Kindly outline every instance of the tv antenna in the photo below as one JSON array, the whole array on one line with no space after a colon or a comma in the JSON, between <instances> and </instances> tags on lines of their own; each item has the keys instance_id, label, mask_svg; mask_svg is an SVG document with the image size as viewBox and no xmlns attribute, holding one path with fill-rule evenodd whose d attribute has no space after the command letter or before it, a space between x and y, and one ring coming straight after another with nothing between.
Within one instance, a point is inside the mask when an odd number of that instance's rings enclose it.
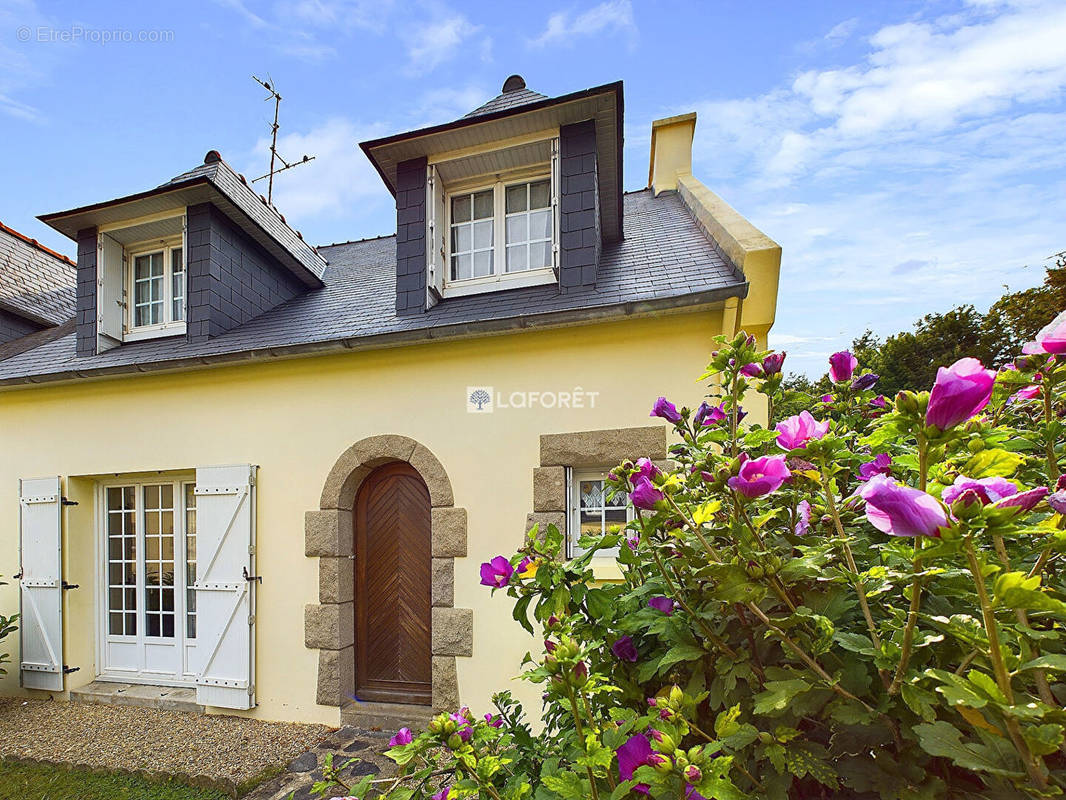
<instances>
[{"instance_id":1,"label":"tv antenna","mask_svg":"<svg viewBox=\"0 0 1066 800\"><path fill-rule=\"evenodd\" d=\"M268 178L268 186L267 199L268 203L272 203L272 189L275 174L313 161L316 156L303 155L301 160L290 162L283 158L277 151L276 145L279 126L279 108L282 97L276 90L276 86L271 80L265 81L253 75L253 79L267 90L270 94L265 100L274 100L275 104L274 118L272 126L272 139L270 149L271 156L269 172L252 180L252 183ZM275 161L279 161L285 166L275 169Z\"/></svg>"}]
</instances>

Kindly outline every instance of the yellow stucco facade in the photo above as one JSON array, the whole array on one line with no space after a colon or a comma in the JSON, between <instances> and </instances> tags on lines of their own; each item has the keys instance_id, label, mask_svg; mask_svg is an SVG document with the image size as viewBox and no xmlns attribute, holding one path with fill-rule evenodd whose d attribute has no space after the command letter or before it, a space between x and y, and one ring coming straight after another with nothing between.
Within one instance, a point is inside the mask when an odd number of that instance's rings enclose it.
<instances>
[{"instance_id":1,"label":"yellow stucco facade","mask_svg":"<svg viewBox=\"0 0 1066 800\"><path fill-rule=\"evenodd\" d=\"M66 496L80 504L64 511L64 579L83 588L65 593L65 662L81 669L67 677L68 690L92 680L96 673L97 612L93 589L101 573L95 542L95 483L108 476L191 470L199 465L244 462L258 465L257 571L265 578L257 594L256 717L338 724L339 709L315 704L317 652L304 647L304 605L318 602L318 561L304 556L304 514L318 507L324 481L340 453L353 442L378 434L401 434L420 442L437 456L451 480L456 504L468 511L468 557L455 560L455 606L474 609L474 656L457 659L460 695L471 707L486 707L493 691L509 687L531 702L536 694L511 682L523 654L535 643L510 620L511 602L479 585L478 565L495 554L511 554L521 543L526 514L532 507L531 476L541 434L647 425L650 406L659 393L688 404L697 404L704 390L692 381L706 361L722 319L720 310L711 310L564 329L196 371L13 390L0 393L4 457L0 466L0 519L18 519L18 479L57 474L64 477ZM485 384L506 395L514 391L595 391L595 406L578 409L499 409L490 415L466 413L466 387ZM18 536L0 537L0 561L9 577L18 561ZM0 587L0 608L18 608L17 585ZM3 694L19 693L17 665L0 683ZM13 660L18 663L17 640L11 642ZM654 380L641 379L654 365Z\"/></svg>"}]
</instances>

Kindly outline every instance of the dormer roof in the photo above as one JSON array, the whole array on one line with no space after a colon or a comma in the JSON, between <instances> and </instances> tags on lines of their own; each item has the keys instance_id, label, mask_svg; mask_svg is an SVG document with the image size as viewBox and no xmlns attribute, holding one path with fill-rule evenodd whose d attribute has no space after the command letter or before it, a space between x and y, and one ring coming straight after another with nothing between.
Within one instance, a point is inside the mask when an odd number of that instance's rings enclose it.
<instances>
[{"instance_id":1,"label":"dormer roof","mask_svg":"<svg viewBox=\"0 0 1066 800\"><path fill-rule=\"evenodd\" d=\"M208 152L203 164L181 174L151 190L65 211L42 215L38 219L74 240L80 230L166 212L205 202L211 202L308 287L320 288L327 261L310 245L304 241L300 233L288 225L281 213L254 191L243 176L235 172L215 150Z\"/></svg>"},{"instance_id":2,"label":"dormer roof","mask_svg":"<svg viewBox=\"0 0 1066 800\"><path fill-rule=\"evenodd\" d=\"M35 240L5 225L0 222L0 307L38 324L51 327L60 324L73 317L76 279L76 266L69 258L46 247Z\"/></svg>"},{"instance_id":3,"label":"dormer roof","mask_svg":"<svg viewBox=\"0 0 1066 800\"><path fill-rule=\"evenodd\" d=\"M451 122L363 142L359 145L377 169L393 196L397 190L397 165L409 160L457 151L492 150L494 144L507 140L514 140L566 125L593 120L595 125L601 230L605 243L621 239L623 207L622 194L623 88L620 81L553 98L528 90L519 76L510 76L500 95L467 115Z\"/></svg>"}]
</instances>

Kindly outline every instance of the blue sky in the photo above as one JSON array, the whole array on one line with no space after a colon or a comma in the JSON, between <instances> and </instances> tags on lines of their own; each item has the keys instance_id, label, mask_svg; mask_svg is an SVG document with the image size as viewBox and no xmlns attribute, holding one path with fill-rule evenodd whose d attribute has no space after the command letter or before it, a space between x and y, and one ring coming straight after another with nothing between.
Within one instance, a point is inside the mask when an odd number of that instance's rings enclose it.
<instances>
[{"instance_id":1,"label":"blue sky","mask_svg":"<svg viewBox=\"0 0 1066 800\"><path fill-rule=\"evenodd\" d=\"M496 94L508 73L519 72L536 91L556 95L619 79L626 83L626 189L646 185L650 121L693 109L699 114L694 151L696 174L785 248L778 319L771 342L788 350L791 370L821 374L825 356L868 328L884 335L907 327L920 315L968 302L984 308L1004 290L1039 283L1046 257L1066 247L1066 2L934 0L930 2L647 2L623 0L530 3L390 2L386 0L219 0L215 2L100 3L0 0L0 142L4 143L0 220L68 254L73 244L36 221L36 215L144 190L199 163L211 147L251 178L265 171L270 105L250 75L271 76L283 95L281 153L293 158L309 152L317 161L278 177L274 202L310 241L321 244L393 232L391 197L356 145L361 140L456 118Z\"/></svg>"}]
</instances>

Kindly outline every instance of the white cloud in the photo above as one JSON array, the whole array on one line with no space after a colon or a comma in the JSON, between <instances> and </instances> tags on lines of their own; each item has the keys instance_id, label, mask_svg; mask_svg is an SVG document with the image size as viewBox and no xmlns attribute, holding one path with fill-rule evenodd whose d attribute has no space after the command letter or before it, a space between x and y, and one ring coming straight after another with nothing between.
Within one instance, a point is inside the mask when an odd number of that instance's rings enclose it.
<instances>
[{"instance_id":1,"label":"white cloud","mask_svg":"<svg viewBox=\"0 0 1066 800\"><path fill-rule=\"evenodd\" d=\"M388 195L379 176L358 146L358 142L383 135L385 131L381 124L363 124L339 117L328 120L319 126L302 133L291 133L278 137L278 151L290 162L300 160L304 154L315 156L315 160L277 175L274 182L273 203L294 227L301 228L309 241L316 242L315 227L321 221L335 224L338 218L357 218L367 203L388 202ZM258 140L253 151L244 159L245 173L251 179L266 173L269 165L269 138ZM266 195L267 181L262 180L252 185L259 194Z\"/></svg>"},{"instance_id":2,"label":"white cloud","mask_svg":"<svg viewBox=\"0 0 1066 800\"><path fill-rule=\"evenodd\" d=\"M432 70L458 53L461 46L480 30L480 26L474 25L463 14L452 14L418 27L408 49L408 70L414 74L422 74Z\"/></svg>"},{"instance_id":3,"label":"white cloud","mask_svg":"<svg viewBox=\"0 0 1066 800\"><path fill-rule=\"evenodd\" d=\"M381 34L385 29L387 20L393 9L394 4L392 0L282 0L277 5L277 16L282 19L323 29L340 29L346 31L353 29L366 29Z\"/></svg>"},{"instance_id":4,"label":"white cloud","mask_svg":"<svg viewBox=\"0 0 1066 800\"><path fill-rule=\"evenodd\" d=\"M841 43L851 37L858 24L859 20L857 17L852 17L837 24L825 34L824 39L829 42L835 44Z\"/></svg>"},{"instance_id":5,"label":"white cloud","mask_svg":"<svg viewBox=\"0 0 1066 800\"><path fill-rule=\"evenodd\" d=\"M576 37L600 34L609 32L635 34L636 30L631 0L607 0L577 15L571 11L563 11L552 14L548 19L544 33L529 42L533 47L572 41Z\"/></svg>"},{"instance_id":6,"label":"white cloud","mask_svg":"<svg viewBox=\"0 0 1066 800\"><path fill-rule=\"evenodd\" d=\"M985 307L1009 284L1016 289L1035 284L1042 276L1041 259L1062 248L1061 199L1066 189L1066 50L1052 43L1066 41L1066 5L1025 1L1008 5L985 3L951 15L884 26L868 39L868 52L854 64L804 70L797 78L760 96L700 102L694 155L698 174L784 247L778 322L793 338L816 341L828 336L836 350L869 327L882 335L909 328L920 315L966 302ZM815 359L810 370L819 374L825 365Z\"/></svg>"},{"instance_id":7,"label":"white cloud","mask_svg":"<svg viewBox=\"0 0 1066 800\"><path fill-rule=\"evenodd\" d=\"M39 109L24 100L19 99L18 95L42 83L50 67L67 47L51 43L43 46L35 40L40 26L46 25L47 20L37 8L33 0L12 0L0 5L0 75L0 113L23 121L40 122L43 118Z\"/></svg>"}]
</instances>

